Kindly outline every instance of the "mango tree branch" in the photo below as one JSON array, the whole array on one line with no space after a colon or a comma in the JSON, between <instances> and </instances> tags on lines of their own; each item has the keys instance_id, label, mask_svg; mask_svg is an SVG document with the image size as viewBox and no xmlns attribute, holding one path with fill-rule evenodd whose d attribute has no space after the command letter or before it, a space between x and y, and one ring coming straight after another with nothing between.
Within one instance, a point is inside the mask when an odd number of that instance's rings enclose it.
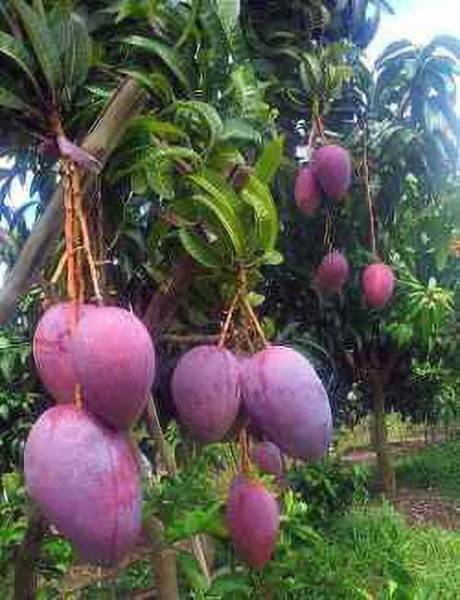
<instances>
[{"instance_id":1,"label":"mango tree branch","mask_svg":"<svg viewBox=\"0 0 460 600\"><path fill-rule=\"evenodd\" d=\"M63 222L63 190L61 185L58 186L42 216L34 227L25 244L14 267L8 275L0 292L0 325L4 325L14 314L17 299L19 295L26 292L33 279L44 266L62 232ZM104 163L116 147L125 132L130 119L140 113L146 102L146 94L134 80L129 79L115 92L110 102L82 143L82 148ZM85 177L83 183L83 190L87 190L94 182L95 174L88 173Z\"/></svg>"}]
</instances>

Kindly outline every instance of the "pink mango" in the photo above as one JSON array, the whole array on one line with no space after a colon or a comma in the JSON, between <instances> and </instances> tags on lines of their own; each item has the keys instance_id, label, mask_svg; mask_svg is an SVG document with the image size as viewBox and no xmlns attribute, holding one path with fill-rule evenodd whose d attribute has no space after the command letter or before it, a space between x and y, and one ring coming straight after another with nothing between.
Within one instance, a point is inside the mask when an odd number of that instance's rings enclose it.
<instances>
[{"instance_id":1,"label":"pink mango","mask_svg":"<svg viewBox=\"0 0 460 600\"><path fill-rule=\"evenodd\" d=\"M279 346L270 346L256 354L246 366L243 379L243 401L250 418L265 434L269 439L279 446L281 450L293 457L312 460L323 456L327 451L331 435L332 421L330 406L326 391L311 363L299 353L287 347Z\"/></svg>"},{"instance_id":2,"label":"pink mango","mask_svg":"<svg viewBox=\"0 0 460 600\"><path fill-rule=\"evenodd\" d=\"M296 179L294 192L295 200L297 206L301 212L310 217L316 213L320 205L322 194L321 189L311 168L307 167L303 167L299 172Z\"/></svg>"},{"instance_id":3,"label":"pink mango","mask_svg":"<svg viewBox=\"0 0 460 600\"><path fill-rule=\"evenodd\" d=\"M33 342L33 354L39 376L48 391L58 403L72 403L75 398L75 388L78 383L73 363L71 344L72 334L71 330L74 307L71 303L60 303L50 307L44 314L37 325ZM81 318L96 307L85 304L78 307L77 318Z\"/></svg>"},{"instance_id":4,"label":"pink mango","mask_svg":"<svg viewBox=\"0 0 460 600\"><path fill-rule=\"evenodd\" d=\"M239 475L233 481L231 485L227 504L226 521L235 550L242 556L252 568L262 568L271 557L275 549L279 527L279 509L276 499L260 482L250 479L243 475Z\"/></svg>"},{"instance_id":5,"label":"pink mango","mask_svg":"<svg viewBox=\"0 0 460 600\"><path fill-rule=\"evenodd\" d=\"M321 293L328 294L332 294L339 293L349 278L350 274L350 267L345 255L338 251L332 251L324 256L316 272L315 281L318 289Z\"/></svg>"},{"instance_id":6,"label":"pink mango","mask_svg":"<svg viewBox=\"0 0 460 600\"><path fill-rule=\"evenodd\" d=\"M82 388L83 403L86 408L112 427L125 429L133 425L145 409L155 373L155 353L151 338L146 328L136 316L126 310L116 307L96 307L82 316L72 342L72 349L75 373Z\"/></svg>"},{"instance_id":7,"label":"pink mango","mask_svg":"<svg viewBox=\"0 0 460 600\"><path fill-rule=\"evenodd\" d=\"M239 363L233 354L224 348L210 345L203 345L194 348L182 356L177 365L172 378L172 391L173 399L181 421L194 439L205 442L211 442L221 440L234 424L240 408Z\"/></svg>"},{"instance_id":8,"label":"pink mango","mask_svg":"<svg viewBox=\"0 0 460 600\"><path fill-rule=\"evenodd\" d=\"M393 294L396 281L393 271L389 266L382 263L374 263L366 267L363 272L362 281L363 290L366 301L369 306L376 309L383 308L391 298Z\"/></svg>"},{"instance_id":9,"label":"pink mango","mask_svg":"<svg viewBox=\"0 0 460 600\"><path fill-rule=\"evenodd\" d=\"M264 472L273 475L277 477L281 477L283 473L283 469L281 453L278 447L273 443L269 441L256 443L251 449L250 454L251 461L256 464L259 469Z\"/></svg>"},{"instance_id":10,"label":"pink mango","mask_svg":"<svg viewBox=\"0 0 460 600\"><path fill-rule=\"evenodd\" d=\"M350 153L345 149L338 145L327 145L318 149L314 155L313 171L315 176L321 187L328 196L335 200L341 200L347 193L351 185L352 169L352 163Z\"/></svg>"},{"instance_id":11,"label":"pink mango","mask_svg":"<svg viewBox=\"0 0 460 600\"><path fill-rule=\"evenodd\" d=\"M59 405L49 409L40 417L31 430L25 447L24 466L26 484L29 494L39 505L45 516L60 532L71 541L87 561L113 565L129 552L138 538L141 528L141 493L138 468L130 443L124 435L105 427L94 417L72 405Z\"/></svg>"}]
</instances>

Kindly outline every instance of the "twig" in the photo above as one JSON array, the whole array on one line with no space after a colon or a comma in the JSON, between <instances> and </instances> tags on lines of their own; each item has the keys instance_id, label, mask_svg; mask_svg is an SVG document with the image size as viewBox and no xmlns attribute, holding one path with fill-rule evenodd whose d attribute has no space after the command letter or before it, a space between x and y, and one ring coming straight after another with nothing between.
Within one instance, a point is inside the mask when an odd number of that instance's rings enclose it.
<instances>
[{"instance_id":1,"label":"twig","mask_svg":"<svg viewBox=\"0 0 460 600\"><path fill-rule=\"evenodd\" d=\"M267 340L259 321L246 297L243 300L243 305L247 312L253 324L258 335L264 346L267 346Z\"/></svg>"},{"instance_id":2,"label":"twig","mask_svg":"<svg viewBox=\"0 0 460 600\"><path fill-rule=\"evenodd\" d=\"M370 177L368 161L367 134L367 128L365 128L363 136L363 176L369 215L369 229L371 248L373 255L377 257L375 230L375 219L374 210L370 186Z\"/></svg>"},{"instance_id":3,"label":"twig","mask_svg":"<svg viewBox=\"0 0 460 600\"><path fill-rule=\"evenodd\" d=\"M218 344L218 347L221 348L224 346L225 342L231 322L235 309L240 298L240 294L239 289L234 296L228 311L221 333Z\"/></svg>"}]
</instances>

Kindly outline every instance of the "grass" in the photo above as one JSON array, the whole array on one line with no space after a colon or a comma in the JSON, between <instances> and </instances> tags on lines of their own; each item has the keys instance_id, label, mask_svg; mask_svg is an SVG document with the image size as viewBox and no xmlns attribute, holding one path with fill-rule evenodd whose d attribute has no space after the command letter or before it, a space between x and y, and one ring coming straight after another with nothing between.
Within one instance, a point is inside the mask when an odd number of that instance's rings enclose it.
<instances>
[{"instance_id":1,"label":"grass","mask_svg":"<svg viewBox=\"0 0 460 600\"><path fill-rule=\"evenodd\" d=\"M425 488L437 488L445 497L459 500L460 496L460 439L427 447L413 455L399 459L396 466L398 481L410 487Z\"/></svg>"}]
</instances>

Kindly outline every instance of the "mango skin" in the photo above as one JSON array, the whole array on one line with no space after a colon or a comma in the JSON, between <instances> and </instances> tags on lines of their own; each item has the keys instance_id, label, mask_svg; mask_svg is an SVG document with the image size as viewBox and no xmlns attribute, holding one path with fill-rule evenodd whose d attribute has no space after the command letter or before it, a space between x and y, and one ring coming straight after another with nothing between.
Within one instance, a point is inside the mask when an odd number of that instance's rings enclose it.
<instances>
[{"instance_id":1,"label":"mango skin","mask_svg":"<svg viewBox=\"0 0 460 600\"><path fill-rule=\"evenodd\" d=\"M230 429L236 420L241 405L239 380L240 372L239 362L229 350L210 345L200 345L185 353L180 359L172 376L171 388L174 402L181 422L188 431L193 439L203 442L212 442L221 440Z\"/></svg>"},{"instance_id":2,"label":"mango skin","mask_svg":"<svg viewBox=\"0 0 460 600\"><path fill-rule=\"evenodd\" d=\"M38 323L33 340L33 355L39 377L52 397L59 403L72 403L75 399L75 388L78 382L73 362L72 349L72 312L76 308L70 303L58 303L47 310L43 315ZM96 307L84 303L78 309L78 317L80 318Z\"/></svg>"},{"instance_id":3,"label":"mango skin","mask_svg":"<svg viewBox=\"0 0 460 600\"><path fill-rule=\"evenodd\" d=\"M235 550L253 568L262 568L272 556L276 545L279 527L279 508L275 497L259 482L239 474L232 482L227 503L226 521Z\"/></svg>"},{"instance_id":4,"label":"mango skin","mask_svg":"<svg viewBox=\"0 0 460 600\"><path fill-rule=\"evenodd\" d=\"M396 283L396 279L392 269L383 263L373 263L365 268L363 273L362 280L363 293L367 304L370 308L380 309L384 307L392 297Z\"/></svg>"},{"instance_id":5,"label":"mango skin","mask_svg":"<svg viewBox=\"0 0 460 600\"><path fill-rule=\"evenodd\" d=\"M116 307L97 307L82 316L72 342L72 348L75 372L82 389L83 405L110 426L119 429L127 429L135 423L146 407L155 374L155 351L150 335L141 321L133 314L124 309Z\"/></svg>"},{"instance_id":6,"label":"mango skin","mask_svg":"<svg viewBox=\"0 0 460 600\"><path fill-rule=\"evenodd\" d=\"M315 282L319 291L327 295L339 293L350 277L350 267L345 255L336 250L325 255L322 260L316 272L315 278Z\"/></svg>"},{"instance_id":7,"label":"mango skin","mask_svg":"<svg viewBox=\"0 0 460 600\"><path fill-rule=\"evenodd\" d=\"M281 477L283 473L282 456L277 445L269 441L264 441L256 444L251 448L250 455L251 461L257 465L257 466L262 472L273 475L277 477Z\"/></svg>"},{"instance_id":8,"label":"mango skin","mask_svg":"<svg viewBox=\"0 0 460 600\"><path fill-rule=\"evenodd\" d=\"M321 189L311 168L307 167L303 167L299 172L296 179L294 193L295 201L297 206L302 213L309 217L315 216L320 206L322 195Z\"/></svg>"},{"instance_id":9,"label":"mango skin","mask_svg":"<svg viewBox=\"0 0 460 600\"><path fill-rule=\"evenodd\" d=\"M107 565L115 564L130 551L138 538L141 530L141 492L138 467L128 440L124 435L103 426L95 417L73 406L64 404L50 408L40 417L31 430L25 447L24 466L26 485L29 494L40 506L45 517L69 540L87 561Z\"/></svg>"},{"instance_id":10,"label":"mango skin","mask_svg":"<svg viewBox=\"0 0 460 600\"><path fill-rule=\"evenodd\" d=\"M308 460L314 460L323 456L327 451L332 431L332 419L330 405L326 391L311 363L303 356L294 350L283 346L270 346L256 354L245 366L243 381L243 401L250 418L265 434L273 442L284 452L292 457Z\"/></svg>"},{"instance_id":11,"label":"mango skin","mask_svg":"<svg viewBox=\"0 0 460 600\"><path fill-rule=\"evenodd\" d=\"M322 147L315 152L313 163L313 171L315 176L321 187L327 195L334 200L342 200L350 188L352 175L352 163L350 153L345 149L338 145L328 145Z\"/></svg>"}]
</instances>

